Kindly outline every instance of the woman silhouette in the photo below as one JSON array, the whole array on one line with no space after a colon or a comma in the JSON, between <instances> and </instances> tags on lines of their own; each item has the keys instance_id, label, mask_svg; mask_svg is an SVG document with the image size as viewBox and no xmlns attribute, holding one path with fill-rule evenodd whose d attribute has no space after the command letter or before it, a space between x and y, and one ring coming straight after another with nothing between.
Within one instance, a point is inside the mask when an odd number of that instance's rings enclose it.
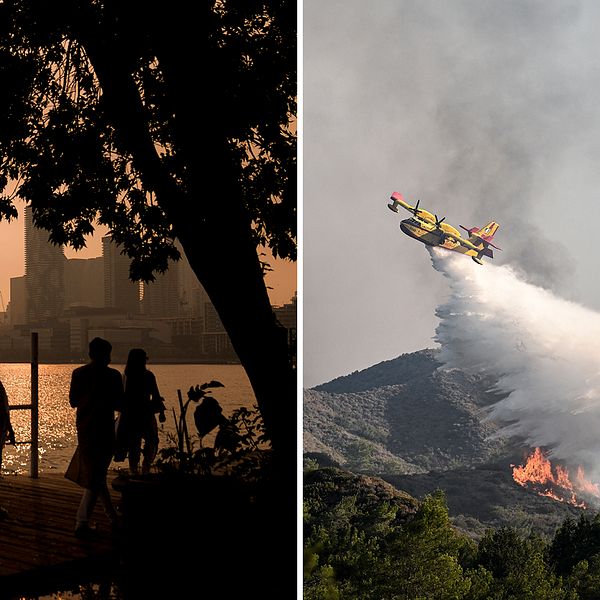
<instances>
[{"instance_id":1,"label":"woman silhouette","mask_svg":"<svg viewBox=\"0 0 600 600\"><path fill-rule=\"evenodd\" d=\"M142 473L148 473L157 452L159 443L157 423L154 413L159 413L161 422L165 420L163 400L158 389L155 375L146 368L147 356L145 350L136 348L130 350L124 372L124 399L117 434L117 445L128 452L130 469L133 474L138 473L140 457L143 454ZM142 440L144 444L142 449Z\"/></svg>"}]
</instances>

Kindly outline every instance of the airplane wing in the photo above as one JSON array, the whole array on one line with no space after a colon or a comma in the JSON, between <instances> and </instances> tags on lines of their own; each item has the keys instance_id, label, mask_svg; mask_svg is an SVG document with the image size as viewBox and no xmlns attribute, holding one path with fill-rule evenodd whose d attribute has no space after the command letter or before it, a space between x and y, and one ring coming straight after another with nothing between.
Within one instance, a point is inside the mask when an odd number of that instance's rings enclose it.
<instances>
[{"instance_id":1,"label":"airplane wing","mask_svg":"<svg viewBox=\"0 0 600 600\"><path fill-rule=\"evenodd\" d=\"M406 202L401 194L397 192L393 192L391 196L391 202L387 205L389 209L397 213L398 213L398 206L402 207L413 214L416 218L436 226L436 219L434 219L434 215L427 211L419 208L420 200L417 200L416 205L412 206Z\"/></svg>"},{"instance_id":2,"label":"airplane wing","mask_svg":"<svg viewBox=\"0 0 600 600\"><path fill-rule=\"evenodd\" d=\"M497 246L496 246L490 242L486 242L487 245L492 247L496 249L501 251L502 249Z\"/></svg>"},{"instance_id":3,"label":"airplane wing","mask_svg":"<svg viewBox=\"0 0 600 600\"><path fill-rule=\"evenodd\" d=\"M393 192L390 199L393 201L387 206L393 211L398 213L398 206L401 206L410 212L414 214L418 213L418 208L419 200L414 207L405 202L403 196L397 192Z\"/></svg>"}]
</instances>

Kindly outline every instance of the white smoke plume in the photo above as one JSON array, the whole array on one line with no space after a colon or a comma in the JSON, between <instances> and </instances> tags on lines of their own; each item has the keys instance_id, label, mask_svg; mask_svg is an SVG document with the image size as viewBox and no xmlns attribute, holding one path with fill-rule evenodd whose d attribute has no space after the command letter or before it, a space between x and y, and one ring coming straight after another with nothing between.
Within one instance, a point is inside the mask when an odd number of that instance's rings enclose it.
<instances>
[{"instance_id":1,"label":"white smoke plume","mask_svg":"<svg viewBox=\"0 0 600 600\"><path fill-rule=\"evenodd\" d=\"M501 434L519 439L531 446L540 446L549 451L549 455L572 466L582 464L593 481L600 481L600 314L577 304L560 298L547 290L523 281L509 266L496 266L488 260L483 267L463 256L437 248L430 249L433 266L447 278L450 288L449 298L436 310L439 320L435 339L441 346L441 361L445 370L454 368L490 375L496 380L495 390L504 395L490 410L489 418L502 427Z\"/></svg>"}]
</instances>

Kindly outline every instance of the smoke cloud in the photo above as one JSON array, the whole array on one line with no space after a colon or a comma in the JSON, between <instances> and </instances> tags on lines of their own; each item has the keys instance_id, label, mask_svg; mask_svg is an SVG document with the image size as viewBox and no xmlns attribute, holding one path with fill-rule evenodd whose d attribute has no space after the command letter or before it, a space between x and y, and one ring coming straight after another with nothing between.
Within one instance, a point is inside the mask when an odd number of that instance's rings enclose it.
<instances>
[{"instance_id":1,"label":"smoke cloud","mask_svg":"<svg viewBox=\"0 0 600 600\"><path fill-rule=\"evenodd\" d=\"M402 235L385 205L392 191L400 191L412 205L416 202L454 225L480 226L492 220L502 225L496 240L504 250L493 259L495 264L512 264L523 280L552 290L561 296L600 310L600 280L588 274L598 272L597 225L600 221L600 68L599 3L592 0L452 0L381 0L372 3L358 0L303 1L303 306L304 382L308 387L429 345L437 322L433 313L440 300L444 281L429 266L429 258L421 246Z\"/></svg>"},{"instance_id":2,"label":"smoke cloud","mask_svg":"<svg viewBox=\"0 0 600 600\"><path fill-rule=\"evenodd\" d=\"M600 479L600 313L563 299L548 290L524 281L515 269L507 265L496 266L488 261L483 267L462 256L433 247L430 251L433 267L447 278L450 289L449 297L435 311L440 321L434 338L441 346L441 361L444 369L456 368L493 377L496 382L494 389L502 398L489 409L489 418L501 426L500 434L519 439L531 446L541 446L549 450L549 455L572 466L581 464L596 482Z\"/></svg>"}]
</instances>

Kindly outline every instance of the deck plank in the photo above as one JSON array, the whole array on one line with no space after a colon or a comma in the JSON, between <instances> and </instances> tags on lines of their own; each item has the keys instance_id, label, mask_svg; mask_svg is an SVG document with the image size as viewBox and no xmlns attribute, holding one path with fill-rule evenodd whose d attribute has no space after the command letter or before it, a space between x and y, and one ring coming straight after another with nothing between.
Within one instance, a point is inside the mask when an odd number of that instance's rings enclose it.
<instances>
[{"instance_id":1,"label":"deck plank","mask_svg":"<svg viewBox=\"0 0 600 600\"><path fill-rule=\"evenodd\" d=\"M8 511L8 518L0 521L0 588L8 582L35 578L56 570L65 570L71 564L81 565L82 561L95 562L106 559L115 552L116 540L100 504L96 506L91 520L97 525L97 538L92 541L79 540L74 534L75 515L82 493L82 489L59 473L44 473L37 480L23 475L0 476L0 505ZM114 503L119 504L120 495L112 489L111 482L116 474L111 472L109 486Z\"/></svg>"}]
</instances>

